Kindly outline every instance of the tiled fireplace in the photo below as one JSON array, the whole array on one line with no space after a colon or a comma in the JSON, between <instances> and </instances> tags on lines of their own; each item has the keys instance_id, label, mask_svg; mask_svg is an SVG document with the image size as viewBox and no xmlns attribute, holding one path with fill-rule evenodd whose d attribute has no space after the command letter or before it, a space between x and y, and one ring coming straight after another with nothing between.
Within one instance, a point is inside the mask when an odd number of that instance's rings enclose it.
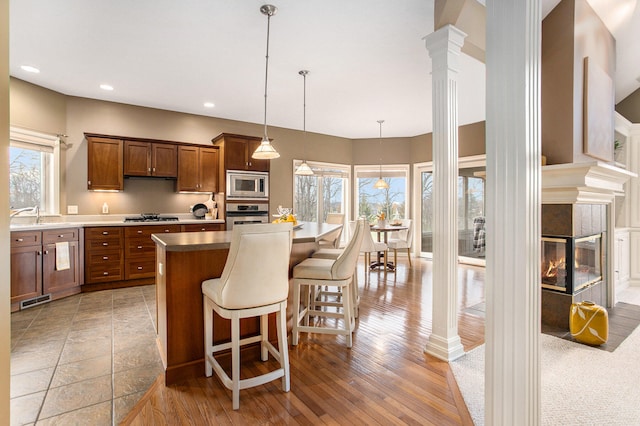
<instances>
[{"instance_id":1,"label":"tiled fireplace","mask_svg":"<svg viewBox=\"0 0 640 426\"><path fill-rule=\"evenodd\" d=\"M593 162L551 165L542 168L541 246L540 274L541 296L541 324L568 330L570 305L574 302L589 300L607 307L612 303L612 293L613 257L614 197L623 192L623 184L634 174L617 167L598 161Z\"/></svg>"},{"instance_id":2,"label":"tiled fireplace","mask_svg":"<svg viewBox=\"0 0 640 426\"><path fill-rule=\"evenodd\" d=\"M574 302L589 300L601 305L606 304L607 286L603 272L607 263L606 249L603 243L607 235L607 219L606 204L546 204L542 206L541 225L542 234L541 249L541 265L540 272L542 292L542 323L548 325L568 329L570 304Z\"/></svg>"}]
</instances>

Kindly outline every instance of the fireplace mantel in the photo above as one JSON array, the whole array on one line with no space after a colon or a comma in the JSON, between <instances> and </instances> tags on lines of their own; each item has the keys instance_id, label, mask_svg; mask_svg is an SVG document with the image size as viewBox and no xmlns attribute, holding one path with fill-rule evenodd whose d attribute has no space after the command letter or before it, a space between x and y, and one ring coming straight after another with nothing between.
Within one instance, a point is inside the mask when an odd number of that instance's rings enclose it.
<instances>
[{"instance_id":1,"label":"fireplace mantel","mask_svg":"<svg viewBox=\"0 0 640 426\"><path fill-rule=\"evenodd\" d=\"M616 196L624 195L623 184L632 177L637 177L636 173L599 161L593 162L549 165L542 167L542 204L551 204L583 203L590 204L610 204Z\"/></svg>"}]
</instances>

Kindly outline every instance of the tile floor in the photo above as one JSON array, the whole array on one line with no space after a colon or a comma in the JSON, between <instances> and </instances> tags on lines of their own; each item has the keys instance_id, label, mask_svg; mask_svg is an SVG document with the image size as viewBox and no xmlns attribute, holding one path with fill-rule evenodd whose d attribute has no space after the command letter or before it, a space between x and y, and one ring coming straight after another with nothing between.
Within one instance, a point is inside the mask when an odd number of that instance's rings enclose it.
<instances>
[{"instance_id":1,"label":"tile floor","mask_svg":"<svg viewBox=\"0 0 640 426\"><path fill-rule=\"evenodd\" d=\"M136 403L163 370L155 340L155 285L80 294L12 314L11 363L11 425L32 425L68 424L79 425L117 425Z\"/></svg>"}]
</instances>

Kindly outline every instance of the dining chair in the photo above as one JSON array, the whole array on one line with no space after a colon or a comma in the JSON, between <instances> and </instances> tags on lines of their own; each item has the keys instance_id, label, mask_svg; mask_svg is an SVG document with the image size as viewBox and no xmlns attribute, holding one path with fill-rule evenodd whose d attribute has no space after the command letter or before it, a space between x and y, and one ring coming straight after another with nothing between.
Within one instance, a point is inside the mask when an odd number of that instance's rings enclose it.
<instances>
[{"instance_id":1,"label":"dining chair","mask_svg":"<svg viewBox=\"0 0 640 426\"><path fill-rule=\"evenodd\" d=\"M318 243L321 248L339 248L343 227L335 231L330 233L324 237L320 239ZM344 221L345 215L342 213L328 213L326 218L325 223L332 224L340 224L344 225Z\"/></svg>"},{"instance_id":2,"label":"dining chair","mask_svg":"<svg viewBox=\"0 0 640 426\"><path fill-rule=\"evenodd\" d=\"M340 255L335 259L308 258L294 267L293 272L294 299L292 341L292 345L297 346L300 332L333 334L338 335L345 335L347 342L347 347L352 347L353 338L352 334L355 327L355 319L353 307L353 275L364 233L364 221L359 221L352 237ZM332 300L316 299L318 288L335 288L339 296ZM326 326L318 317L336 318L335 327ZM338 326L341 319L342 327ZM312 322L309 317L314 317Z\"/></svg>"},{"instance_id":3,"label":"dining chair","mask_svg":"<svg viewBox=\"0 0 640 426\"><path fill-rule=\"evenodd\" d=\"M406 249L407 253L407 257L409 262L409 266L411 267L411 255L410 250L412 242L413 234L412 219L402 219L402 226L408 228L405 230L401 230L397 231L398 236L389 238L387 245L389 249L393 250L394 256L393 260L395 265L397 265L397 251L402 249Z\"/></svg>"},{"instance_id":4,"label":"dining chair","mask_svg":"<svg viewBox=\"0 0 640 426\"><path fill-rule=\"evenodd\" d=\"M226 388L232 390L233 410L239 409L239 390L260 385L282 377L282 388L287 393L290 388L290 373L288 353L286 315L287 298L289 291L289 265L292 242L293 227L291 222L275 224L250 224L234 227L227 259L221 277L207 280L202 283L204 305L205 343L205 375L209 378L214 370ZM269 353L279 362L280 368L263 374L244 379L240 379L240 347L248 344L260 342L261 360L266 362ZM214 312L221 317L231 321L231 342L214 344L215 337L213 331ZM260 335L244 338L240 337L240 319L260 316ZM232 358L231 379L215 358L216 352L231 349ZM278 349L268 340L268 314L276 312L276 322Z\"/></svg>"},{"instance_id":5,"label":"dining chair","mask_svg":"<svg viewBox=\"0 0 640 426\"><path fill-rule=\"evenodd\" d=\"M380 261L378 253L382 253L383 263L383 268L386 274L387 268L387 255L388 247L386 243L373 240L370 223L365 223L365 232L360 250L361 253L364 253L365 276L366 278L371 269L372 264L371 257L371 253L376 253L376 262Z\"/></svg>"}]
</instances>

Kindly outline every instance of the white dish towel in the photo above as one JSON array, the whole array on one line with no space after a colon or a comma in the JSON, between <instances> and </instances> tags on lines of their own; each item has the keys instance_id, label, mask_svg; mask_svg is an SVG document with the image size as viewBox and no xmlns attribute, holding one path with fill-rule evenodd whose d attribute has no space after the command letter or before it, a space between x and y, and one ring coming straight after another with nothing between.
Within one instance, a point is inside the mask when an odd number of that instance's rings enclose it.
<instances>
[{"instance_id":1,"label":"white dish towel","mask_svg":"<svg viewBox=\"0 0 640 426\"><path fill-rule=\"evenodd\" d=\"M56 270L60 271L61 270L65 270L70 269L70 263L69 242L56 242Z\"/></svg>"}]
</instances>

